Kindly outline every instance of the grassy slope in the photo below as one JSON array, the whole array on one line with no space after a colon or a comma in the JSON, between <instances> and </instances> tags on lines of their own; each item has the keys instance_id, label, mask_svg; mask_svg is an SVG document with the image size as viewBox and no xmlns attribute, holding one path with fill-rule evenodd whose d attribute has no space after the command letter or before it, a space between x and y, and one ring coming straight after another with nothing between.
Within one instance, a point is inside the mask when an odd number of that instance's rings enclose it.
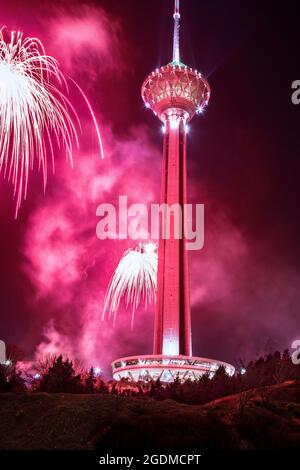
<instances>
[{"instance_id":1,"label":"grassy slope","mask_svg":"<svg viewBox=\"0 0 300 470\"><path fill-rule=\"evenodd\" d=\"M300 382L287 382L279 385L263 388L217 400L203 406L195 406L183 405L169 400L161 402L143 398L127 398L105 395L31 394L0 394L0 449L84 449L103 448L119 450L134 446L145 450L147 442L153 448L167 448L171 449L186 448L220 449L225 448L275 448L300 448Z\"/></svg>"}]
</instances>

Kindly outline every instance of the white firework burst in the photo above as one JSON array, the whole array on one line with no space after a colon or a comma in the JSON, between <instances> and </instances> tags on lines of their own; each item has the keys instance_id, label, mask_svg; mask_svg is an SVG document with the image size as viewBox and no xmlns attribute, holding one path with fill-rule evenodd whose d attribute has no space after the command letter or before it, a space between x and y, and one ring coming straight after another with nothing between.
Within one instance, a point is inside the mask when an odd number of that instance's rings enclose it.
<instances>
[{"instance_id":1,"label":"white firework burst","mask_svg":"<svg viewBox=\"0 0 300 470\"><path fill-rule=\"evenodd\" d=\"M52 165L54 169L54 145L65 148L67 157L72 164L72 141L78 146L78 139L76 129L73 121L79 123L77 115L72 105L62 91L63 87L68 90L65 77L60 70L58 62L52 57L45 54L42 43L36 38L25 38L21 32L6 32L4 27L0 31L0 170L12 181L16 198L16 216L22 200L26 196L29 171L33 168L35 161L42 170L45 190L47 178L47 154L51 155ZM98 129L93 112L83 92L80 89L89 107L96 127L101 150L102 146Z\"/></svg>"},{"instance_id":2,"label":"white firework burst","mask_svg":"<svg viewBox=\"0 0 300 470\"><path fill-rule=\"evenodd\" d=\"M106 294L103 315L103 319L106 312L109 312L109 317L113 316L115 321L117 312L119 308L121 299L125 299L126 308L131 305L132 309L132 326L134 319L134 313L142 301L146 307L156 301L157 271L158 262L157 247L155 243L149 242L144 244L140 244L134 249L130 249L125 252L112 276Z\"/></svg>"}]
</instances>

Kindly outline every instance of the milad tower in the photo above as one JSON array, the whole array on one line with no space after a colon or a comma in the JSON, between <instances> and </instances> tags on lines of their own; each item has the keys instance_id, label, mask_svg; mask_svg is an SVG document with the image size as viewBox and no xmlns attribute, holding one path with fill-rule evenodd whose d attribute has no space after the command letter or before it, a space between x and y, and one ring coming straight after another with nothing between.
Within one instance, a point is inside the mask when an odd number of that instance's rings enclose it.
<instances>
[{"instance_id":1,"label":"milad tower","mask_svg":"<svg viewBox=\"0 0 300 470\"><path fill-rule=\"evenodd\" d=\"M160 220L160 234L158 254L157 299L154 328L154 339L153 354L128 357L115 360L112 364L113 376L117 381L125 377L136 381L140 380L159 379L163 382L171 382L177 377L181 380L196 379L207 372L211 377L220 366L224 366L226 371L231 376L234 372L234 367L229 364L211 359L192 356L191 326L187 240L184 236L184 229L181 237L175 236L176 230L174 225L177 221L173 213L168 219L170 235L167 239L164 235L169 214L165 213ZM179 38L180 16L179 0L175 0L174 14L173 59L170 63L152 72L143 83L141 92L143 101L163 123L164 135L161 192L161 203L169 206L180 205L182 212L182 222L181 229L185 227L185 213L184 208L187 198L186 141L188 124L196 114L200 114L208 103L210 95L210 88L208 83L199 72L183 64L180 59L180 43Z\"/></svg>"}]
</instances>

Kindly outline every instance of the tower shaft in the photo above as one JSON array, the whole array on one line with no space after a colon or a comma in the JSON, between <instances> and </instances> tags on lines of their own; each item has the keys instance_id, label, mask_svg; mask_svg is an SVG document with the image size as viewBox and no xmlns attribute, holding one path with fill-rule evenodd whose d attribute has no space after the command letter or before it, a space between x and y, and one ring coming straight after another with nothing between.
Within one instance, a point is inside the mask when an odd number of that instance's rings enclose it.
<instances>
[{"instance_id":1,"label":"tower shaft","mask_svg":"<svg viewBox=\"0 0 300 470\"><path fill-rule=\"evenodd\" d=\"M191 356L191 327L189 293L188 264L188 254L186 248L186 240L184 236L186 193L186 126L182 111L178 109L166 120L165 129L162 171L161 203L166 209L160 216L160 233L158 262L157 297L154 331L154 354L179 355Z\"/></svg>"}]
</instances>

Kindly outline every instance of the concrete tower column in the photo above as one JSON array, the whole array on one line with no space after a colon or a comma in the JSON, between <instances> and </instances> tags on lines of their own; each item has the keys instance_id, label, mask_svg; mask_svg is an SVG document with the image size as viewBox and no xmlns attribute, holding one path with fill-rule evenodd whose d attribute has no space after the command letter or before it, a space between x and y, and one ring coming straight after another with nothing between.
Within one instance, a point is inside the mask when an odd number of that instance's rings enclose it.
<instances>
[{"instance_id":1,"label":"concrete tower column","mask_svg":"<svg viewBox=\"0 0 300 470\"><path fill-rule=\"evenodd\" d=\"M187 200L186 181L186 122L183 112L179 109L173 111L166 120L165 129L162 171L161 196L161 207L167 209L160 214L160 235L158 257L158 285L154 332L154 354L181 355L191 355L191 323L190 316L188 266L188 256L184 234L185 218L184 208Z\"/></svg>"}]
</instances>

